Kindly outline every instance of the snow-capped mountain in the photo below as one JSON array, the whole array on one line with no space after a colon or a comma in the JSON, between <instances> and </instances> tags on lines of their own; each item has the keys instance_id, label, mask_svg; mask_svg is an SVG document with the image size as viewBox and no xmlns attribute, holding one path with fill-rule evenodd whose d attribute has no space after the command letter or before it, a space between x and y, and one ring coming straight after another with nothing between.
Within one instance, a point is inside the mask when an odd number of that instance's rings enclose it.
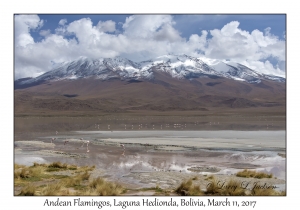
<instances>
[{"instance_id":1,"label":"snow-capped mountain","mask_svg":"<svg viewBox=\"0 0 300 210\"><path fill-rule=\"evenodd\" d=\"M211 67L218 72L224 75L225 77L237 80L245 81L249 83L260 83L262 79L263 80L271 80L279 82L285 82L285 78L280 77L272 75L268 75L257 72L241 64L233 62L227 62L217 61L212 64L210 64L210 68Z\"/></svg>"},{"instance_id":2,"label":"snow-capped mountain","mask_svg":"<svg viewBox=\"0 0 300 210\"><path fill-rule=\"evenodd\" d=\"M166 72L174 78L181 79L189 79L203 77L224 77L230 79L247 82L248 83L259 83L263 80L270 80L280 82L285 82L285 78L259 73L241 64L232 62L224 62L216 60L209 65L199 58L192 57L187 55L164 55L150 60L139 62L134 62L128 59L120 57L92 59L85 57L80 57L79 59L69 62L65 62L58 65L50 71L35 78L26 79L21 79L17 82L21 85L25 85L35 83L40 83L49 80L68 80L93 77L102 80L107 80L112 78L129 79L144 79L149 80L155 78L154 73L156 71Z\"/></svg>"}]
</instances>

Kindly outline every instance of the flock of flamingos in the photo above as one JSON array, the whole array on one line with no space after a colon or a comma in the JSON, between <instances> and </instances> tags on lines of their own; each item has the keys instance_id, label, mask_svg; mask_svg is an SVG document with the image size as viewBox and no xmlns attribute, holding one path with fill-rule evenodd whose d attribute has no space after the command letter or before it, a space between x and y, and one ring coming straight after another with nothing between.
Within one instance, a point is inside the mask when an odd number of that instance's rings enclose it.
<instances>
[{"instance_id":1,"label":"flock of flamingos","mask_svg":"<svg viewBox=\"0 0 300 210\"><path fill-rule=\"evenodd\" d=\"M84 139L82 138L79 139L83 142L82 143L81 147L85 146L83 145L86 144L87 148L87 152L89 152L90 151L88 145L89 145L89 141L88 140L86 141L82 140ZM123 149L123 154L121 155L125 156L125 148L124 144L120 144L120 145ZM51 143L55 144L53 142L58 138L51 138ZM69 142L67 139L64 141L64 145L65 145ZM58 131L56 131L56 136L58 133Z\"/></svg>"},{"instance_id":2,"label":"flock of flamingos","mask_svg":"<svg viewBox=\"0 0 300 210\"><path fill-rule=\"evenodd\" d=\"M82 140L84 139L82 138L79 139L83 142L82 143L81 147L83 147L85 143L86 144L87 150L87 152L90 152L89 147L88 147L90 142L88 140L86 141ZM174 124L174 128L176 128L180 127L182 130L184 126L186 129L186 123L185 125L181 124ZM125 148L124 144L119 144L123 149L122 157L123 156L125 156ZM54 143L54 141L58 139L56 138L51 138L51 143L55 144ZM139 128L138 129L144 128L142 124L138 124ZM172 125L170 124L166 124L166 128L172 127ZM64 145L65 145L70 141L66 139L65 141L64 139ZM107 129L111 131L112 132L110 125L109 124ZM132 125L131 127L132 131L134 129L134 125ZM148 128L147 125L148 124L145 124L145 128ZM152 128L153 130L155 129L154 124ZM163 125L162 124L160 128L163 129ZM97 124L95 124L95 128L97 128ZM125 123L125 125L125 131L127 128ZM56 131L56 136L58 133L58 131ZM98 128L99 130L99 126L98 124ZM195 124L196 126L196 121ZM219 122L218 123L219 125Z\"/></svg>"}]
</instances>

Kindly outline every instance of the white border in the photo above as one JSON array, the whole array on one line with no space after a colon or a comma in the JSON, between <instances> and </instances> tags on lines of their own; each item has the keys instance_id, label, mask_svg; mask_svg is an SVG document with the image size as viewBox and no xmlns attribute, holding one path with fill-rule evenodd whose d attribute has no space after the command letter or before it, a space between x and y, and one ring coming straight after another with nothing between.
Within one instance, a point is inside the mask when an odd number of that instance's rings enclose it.
<instances>
[{"instance_id":1,"label":"white border","mask_svg":"<svg viewBox=\"0 0 300 210\"><path fill-rule=\"evenodd\" d=\"M125 0L121 1L112 0L106 1L96 1L86 0L81 2L77 1L69 1L53 0L49 1L23 0L12 0L1 3L1 46L1 94L2 101L1 106L1 130L4 134L1 139L2 147L1 160L1 200L0 207L4 209L12 208L17 209L23 208L38 209L42 209L46 197L13 197L13 100L13 14L18 13L82 13L124 13L128 14L133 13L162 13L166 14L177 13L237 13L241 14L246 13L276 13L287 14L287 89L287 160L287 197L227 197L231 200L256 200L257 202L255 209L266 209L266 207L278 207L297 206L297 190L298 182L296 173L298 172L296 163L297 157L297 147L296 142L299 141L296 131L298 127L296 119L299 109L297 97L299 95L297 87L299 80L296 73L300 71L298 63L299 59L299 55L297 47L299 47L298 28L299 13L296 11L297 5L290 2L281 2L254 0L245 2L240 0L228 1L217 0L205 1L190 0L169 2L160 0L142 1ZM124 200L140 200L147 197L117 197ZM95 197L94 199L112 199L114 197ZM74 197L62 197L61 199L68 200L72 200ZM218 200L224 200L226 197L214 197ZM84 200L88 200L93 199L93 197L83 197ZM201 200L206 200L210 197L200 197ZM64 207L64 209L73 209L77 207ZM141 209L129 207L125 209ZM161 197L161 199L170 199L167 197ZM57 197L49 197L54 200ZM178 203L181 197L177 197ZM218 206L212 209L219 209ZM116 209L114 208L103 208L106 209ZM91 207L90 208L97 209L97 207Z\"/></svg>"}]
</instances>

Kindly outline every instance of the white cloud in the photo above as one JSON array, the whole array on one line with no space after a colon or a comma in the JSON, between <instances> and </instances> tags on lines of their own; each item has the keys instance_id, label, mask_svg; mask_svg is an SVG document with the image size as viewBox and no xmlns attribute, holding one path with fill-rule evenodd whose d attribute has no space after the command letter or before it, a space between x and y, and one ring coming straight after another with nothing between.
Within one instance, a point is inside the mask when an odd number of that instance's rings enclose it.
<instances>
[{"instance_id":1,"label":"white cloud","mask_svg":"<svg viewBox=\"0 0 300 210\"><path fill-rule=\"evenodd\" d=\"M257 45L249 33L249 32L238 29L239 22L233 21L224 26L221 30L217 29L211 30L210 33L212 37L209 41L207 51L206 49L205 55L212 58L221 59L227 58L234 59L243 60L248 59L260 51Z\"/></svg>"},{"instance_id":2,"label":"white cloud","mask_svg":"<svg viewBox=\"0 0 300 210\"><path fill-rule=\"evenodd\" d=\"M140 38L153 39L156 33L160 30L162 30L162 27L166 25L170 25L170 26L175 23L172 20L172 16L168 15L134 15L127 18L126 19L125 23L123 24L124 34L125 35L131 38Z\"/></svg>"},{"instance_id":3,"label":"white cloud","mask_svg":"<svg viewBox=\"0 0 300 210\"><path fill-rule=\"evenodd\" d=\"M274 67L267 59L265 62L261 61L257 61L249 60L251 61L247 61L239 62L242 64L250 68L259 72L267 74L271 74L279 76L285 77L285 67L283 66L280 67L282 68L279 68L280 64L277 64L279 65ZM282 64L285 65L285 62Z\"/></svg>"},{"instance_id":4,"label":"white cloud","mask_svg":"<svg viewBox=\"0 0 300 210\"><path fill-rule=\"evenodd\" d=\"M204 52L206 50L208 42L207 44L207 38L208 32L204 30L201 32L202 34L203 35L199 36L196 34L192 34L189 39L188 44L191 46L189 47L193 47L195 48L194 51L196 50L200 50Z\"/></svg>"},{"instance_id":5,"label":"white cloud","mask_svg":"<svg viewBox=\"0 0 300 210\"><path fill-rule=\"evenodd\" d=\"M104 22L100 21L98 22L97 27L99 31L104 32L113 32L117 29L115 27L116 23L113 21L109 20Z\"/></svg>"},{"instance_id":6,"label":"white cloud","mask_svg":"<svg viewBox=\"0 0 300 210\"><path fill-rule=\"evenodd\" d=\"M59 25L63 25L62 26L66 24L67 23L67 19L62 19L59 21Z\"/></svg>"},{"instance_id":7,"label":"white cloud","mask_svg":"<svg viewBox=\"0 0 300 210\"><path fill-rule=\"evenodd\" d=\"M174 42L179 41L183 38L181 38L179 32L174 29L170 24L164 24L161 29L155 33L154 34L154 39L160 41L167 41Z\"/></svg>"},{"instance_id":8,"label":"white cloud","mask_svg":"<svg viewBox=\"0 0 300 210\"><path fill-rule=\"evenodd\" d=\"M43 20L39 20L41 19L36 15L16 15L15 18L15 41L16 47L24 47L29 44L34 44L34 41L31 35L30 34L30 30L35 29L42 26L43 24Z\"/></svg>"},{"instance_id":9,"label":"white cloud","mask_svg":"<svg viewBox=\"0 0 300 210\"><path fill-rule=\"evenodd\" d=\"M207 57L219 59L228 59L245 64L249 67L261 72L270 73L277 75L284 75L284 69L275 68L269 61L261 62L260 60L266 59L270 57L276 58L278 62L285 61L285 40L280 40L275 36L271 34L271 28L266 28L264 33L258 30L253 30L252 32L244 31L239 28L239 22L234 21L225 25L221 30L217 29L210 31L212 38L208 42L208 46L205 52L205 54Z\"/></svg>"},{"instance_id":10,"label":"white cloud","mask_svg":"<svg viewBox=\"0 0 300 210\"><path fill-rule=\"evenodd\" d=\"M43 25L43 21L37 15L15 16L15 78L35 75L50 70L52 66L52 62L61 62L75 59L79 56L87 56L92 58L122 56L126 57L135 61L141 61L165 54L171 53L178 54L186 54L199 57L201 53L210 58L226 59L229 58L233 61L240 62L243 64L262 72L270 72L279 75L284 74L285 54L285 41L280 39L272 34L269 27L263 32L256 30L249 32L240 29L237 21L230 22L220 29L216 29L209 31L202 30L200 34L191 34L187 40L181 36L179 31L174 28L175 23L171 15L134 15L126 18L125 22L122 26L124 31L117 31L115 22L111 20L95 23L89 18L83 18L67 24L66 19L60 20L59 25L54 34L48 29L41 30L39 34L45 37L40 41L36 43L30 33L30 30L36 30ZM270 62L265 61L261 61L269 58L270 56L278 61L278 65L273 66Z\"/></svg>"},{"instance_id":11,"label":"white cloud","mask_svg":"<svg viewBox=\"0 0 300 210\"><path fill-rule=\"evenodd\" d=\"M67 26L65 25L61 26L59 26L59 27L55 29L55 32L57 35L66 36L71 34L68 34L67 30Z\"/></svg>"},{"instance_id":12,"label":"white cloud","mask_svg":"<svg viewBox=\"0 0 300 210\"><path fill-rule=\"evenodd\" d=\"M40 35L45 37L51 34L51 33L50 29L46 30L41 30L39 33Z\"/></svg>"}]
</instances>

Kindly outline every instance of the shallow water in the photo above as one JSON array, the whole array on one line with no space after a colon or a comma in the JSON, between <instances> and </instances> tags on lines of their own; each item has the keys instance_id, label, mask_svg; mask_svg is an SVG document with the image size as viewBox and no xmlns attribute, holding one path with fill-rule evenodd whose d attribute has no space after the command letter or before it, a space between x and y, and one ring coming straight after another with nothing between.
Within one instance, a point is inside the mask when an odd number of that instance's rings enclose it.
<instances>
[{"instance_id":1,"label":"shallow water","mask_svg":"<svg viewBox=\"0 0 300 210\"><path fill-rule=\"evenodd\" d=\"M49 135L55 134L55 131L62 133L81 130L82 131L154 131L162 130L169 131L195 131L199 130L208 131L229 130L240 131L251 131L264 130L268 131L285 130L286 121L284 116L249 114L230 114L223 113L223 115L217 116L211 114L196 116L131 116L127 114L109 115L90 117L41 117L37 116L17 117L14 118L14 134L15 140L30 140L34 138L37 138L46 134Z\"/></svg>"},{"instance_id":2,"label":"shallow water","mask_svg":"<svg viewBox=\"0 0 300 210\"><path fill-rule=\"evenodd\" d=\"M285 131L230 131L226 130L218 131L165 131L159 130L157 131L86 131L77 131L75 135L80 135L90 139L96 139L108 142L122 143L141 144L166 145L189 147L197 148L216 149L243 150L251 151L254 150L285 150Z\"/></svg>"},{"instance_id":3,"label":"shallow water","mask_svg":"<svg viewBox=\"0 0 300 210\"><path fill-rule=\"evenodd\" d=\"M16 144L15 158L15 163L30 165L34 162L47 163L55 161L65 162L70 164L87 165L94 165L102 171L99 175L112 180L117 180L130 185L148 187L152 187L155 180L151 183L141 183L129 175L136 173L147 173L156 171L174 171L188 174L192 173L205 174L233 174L244 169L254 169L272 174L277 178L285 180L286 172L286 159L278 154L285 154L285 131L75 131L71 132L60 132L57 134L39 136L36 140L49 144L51 138L57 138L54 142L54 148L51 150L63 152L67 154L80 154L86 156L83 158L77 158L66 156L62 156L45 153L39 153L40 148L26 147L21 144ZM195 167L202 170L194 171L188 170ZM88 147L82 141L90 141ZM121 143L125 145L125 151L120 145ZM64 144L65 139L70 142ZM212 169L217 170L212 173Z\"/></svg>"}]
</instances>

